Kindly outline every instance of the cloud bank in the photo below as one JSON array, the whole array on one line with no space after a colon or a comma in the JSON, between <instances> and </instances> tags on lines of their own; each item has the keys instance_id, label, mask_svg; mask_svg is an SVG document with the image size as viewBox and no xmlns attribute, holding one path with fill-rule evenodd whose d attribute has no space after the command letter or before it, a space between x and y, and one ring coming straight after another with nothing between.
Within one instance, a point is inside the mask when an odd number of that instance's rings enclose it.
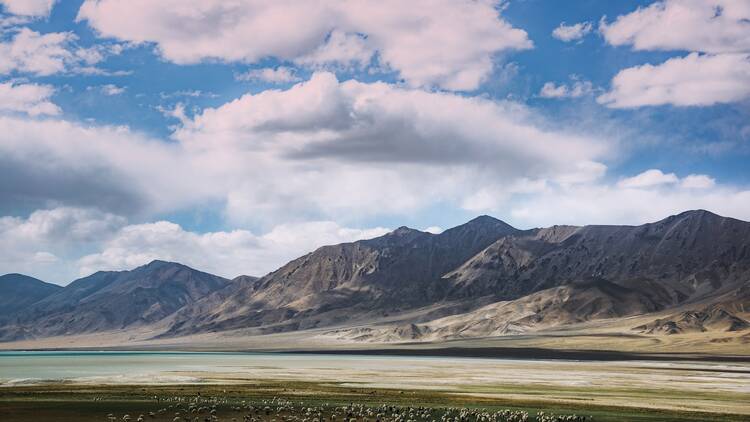
<instances>
[{"instance_id":1,"label":"cloud bank","mask_svg":"<svg viewBox=\"0 0 750 422\"><path fill-rule=\"evenodd\" d=\"M154 43L163 58L179 64L189 64L209 60L250 63L269 57L316 67L333 63L366 66L372 64L394 70L411 86L437 86L451 90L474 90L493 70L494 57L508 51L532 48L532 44L525 31L513 27L500 17L496 3L492 1L378 1L358 0L349 2L327 1L303 3L288 0L235 2L212 0L200 2L135 0L127 2L112 0L86 0L79 11L78 20L85 21L102 36L138 43Z\"/></svg>"},{"instance_id":2,"label":"cloud bank","mask_svg":"<svg viewBox=\"0 0 750 422\"><path fill-rule=\"evenodd\" d=\"M660 64L646 64L621 70L613 79L611 91L599 97L601 103L614 108L627 108L670 104L677 106L702 106L740 101L750 97L750 3L730 0L669 0L654 3L649 6L619 17L609 25L605 20L600 26L600 31L607 42L614 46L629 46L634 50L690 51L687 56L672 58Z\"/></svg>"}]
</instances>

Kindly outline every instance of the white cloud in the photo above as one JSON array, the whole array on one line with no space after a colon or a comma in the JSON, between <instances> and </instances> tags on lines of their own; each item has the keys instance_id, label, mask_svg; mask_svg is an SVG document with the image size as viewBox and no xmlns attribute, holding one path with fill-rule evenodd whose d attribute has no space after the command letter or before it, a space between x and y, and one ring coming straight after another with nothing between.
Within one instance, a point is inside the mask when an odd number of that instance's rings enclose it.
<instances>
[{"instance_id":1,"label":"white cloud","mask_svg":"<svg viewBox=\"0 0 750 422\"><path fill-rule=\"evenodd\" d=\"M564 42L576 41L581 39L592 31L593 25L589 22L577 23L573 25L567 25L563 21L558 27L553 30L552 36Z\"/></svg>"},{"instance_id":2,"label":"white cloud","mask_svg":"<svg viewBox=\"0 0 750 422\"><path fill-rule=\"evenodd\" d=\"M212 199L213 181L199 173L179 146L148 138L122 127L85 125L50 118L42 120L0 115L0 179L0 196L5 204L19 203L30 204L40 208L53 204L90 207L95 206L118 214L141 215L180 208L193 201L203 201Z\"/></svg>"},{"instance_id":3,"label":"white cloud","mask_svg":"<svg viewBox=\"0 0 750 422\"><path fill-rule=\"evenodd\" d=\"M153 223L125 226L111 239L104 243L102 251L82 257L78 261L81 275L86 275L98 270L117 270L130 269L157 259L181 262L194 268L231 278L240 275L264 275L289 261L326 244L335 244L379 236L388 232L385 228L363 229L346 228L329 221L302 223L278 226L265 235L258 236L246 230L222 232L197 233L186 231L176 224L164 220Z\"/></svg>"},{"instance_id":4,"label":"white cloud","mask_svg":"<svg viewBox=\"0 0 750 422\"><path fill-rule=\"evenodd\" d=\"M15 84L10 81L5 83L0 83L0 112L18 112L25 113L31 116L46 115L56 115L60 113L60 108L50 101L50 97L54 94L54 88L48 85L28 84Z\"/></svg>"},{"instance_id":5,"label":"white cloud","mask_svg":"<svg viewBox=\"0 0 750 422\"><path fill-rule=\"evenodd\" d=\"M437 86L454 90L474 90L493 71L493 56L514 50L531 48L532 44L525 31L513 27L500 17L496 1L421 0L408 2L359 0L348 2L330 0L311 3L288 0L272 2L230 2L215 0L199 2L134 0L126 3L112 0L86 0L80 9L78 19L85 20L103 36L136 42L154 42L164 59L183 64L215 59L231 62L253 63L267 57L293 61L299 60L312 65L322 65L332 61L343 64L364 63L376 52L380 65L395 70L412 86Z\"/></svg>"},{"instance_id":6,"label":"white cloud","mask_svg":"<svg viewBox=\"0 0 750 422\"><path fill-rule=\"evenodd\" d=\"M576 80L571 85L563 84L557 85L553 82L546 82L541 89L539 95L544 98L578 98L592 93L594 89L592 83L589 81L584 81Z\"/></svg>"},{"instance_id":7,"label":"white cloud","mask_svg":"<svg viewBox=\"0 0 750 422\"><path fill-rule=\"evenodd\" d=\"M280 66L276 68L269 68L255 69L236 75L235 79L243 81L250 81L257 80L270 83L284 83L297 82L301 80L295 73L294 69L288 67Z\"/></svg>"},{"instance_id":8,"label":"white cloud","mask_svg":"<svg viewBox=\"0 0 750 422\"><path fill-rule=\"evenodd\" d=\"M172 93L162 92L159 94L162 99L166 99L178 97L192 97L196 98L198 97L215 98L219 95L211 92L206 92L199 90L179 90L181 91L170 92Z\"/></svg>"},{"instance_id":9,"label":"white cloud","mask_svg":"<svg viewBox=\"0 0 750 422\"><path fill-rule=\"evenodd\" d=\"M750 54L703 55L696 53L692 53L687 56L670 59L659 65L646 64L621 70L612 80L612 87L610 91L598 97L599 102L613 108L627 108L670 104L678 106L702 106L739 101L750 97Z\"/></svg>"},{"instance_id":10,"label":"white cloud","mask_svg":"<svg viewBox=\"0 0 750 422\"><path fill-rule=\"evenodd\" d=\"M557 85L553 82L546 82L543 86L541 90L539 95L544 98L563 98L569 96L569 89L566 84Z\"/></svg>"},{"instance_id":11,"label":"white cloud","mask_svg":"<svg viewBox=\"0 0 750 422\"><path fill-rule=\"evenodd\" d=\"M0 195L10 203L17 201L39 208L57 204L82 207L96 206L116 214L144 218L208 203L221 207L230 223L267 227L291 220L334 220L345 224L363 217L410 214L438 202L462 204L478 189L488 189L496 195L511 194L524 186L547 183L578 183L600 177L606 167L598 162L613 151L612 142L561 129L517 103L405 88L383 83L339 82L331 73L321 73L286 90L270 90L245 96L216 108L208 108L190 118L179 105L169 113L180 120L172 143L156 140L122 127L94 126L53 119L38 120L0 115Z\"/></svg>"},{"instance_id":12,"label":"white cloud","mask_svg":"<svg viewBox=\"0 0 750 422\"><path fill-rule=\"evenodd\" d=\"M477 213L487 213L498 216L518 228L545 227L555 224L585 225L590 224L626 224L637 225L660 220L671 215L694 209L704 209L726 216L750 221L750 189L729 184L721 184L707 174L691 174L683 177L671 172L665 172L659 169L651 169L612 183L603 177L594 178L576 183L559 183L553 182L528 184L510 194L493 192L486 189L477 190L470 203L465 204L465 208Z\"/></svg>"},{"instance_id":13,"label":"white cloud","mask_svg":"<svg viewBox=\"0 0 750 422\"><path fill-rule=\"evenodd\" d=\"M271 231L261 236L264 242L269 242L287 257L282 259L283 263L323 246L377 237L387 233L392 229L381 227L363 229L343 227L333 221L310 221L312 222L290 223L282 224L274 227ZM266 272L278 268L281 264L273 265L265 264L268 268Z\"/></svg>"},{"instance_id":14,"label":"white cloud","mask_svg":"<svg viewBox=\"0 0 750 422\"><path fill-rule=\"evenodd\" d=\"M518 198L509 205L497 207L498 212L511 217L511 222L520 227L532 227L547 226L553 223L582 225L589 224L641 224L660 220L670 215L693 209L705 209L722 215L750 221L750 190L740 188L729 185L716 185L709 189L697 189L690 186L691 175L682 179L683 183L660 183L637 187L623 187L601 183L582 184L569 186L550 186L542 194Z\"/></svg>"},{"instance_id":15,"label":"white cloud","mask_svg":"<svg viewBox=\"0 0 750 422\"><path fill-rule=\"evenodd\" d=\"M27 16L5 15L0 15L0 31L10 27L13 27L22 25L27 24L33 20L33 19Z\"/></svg>"},{"instance_id":16,"label":"white cloud","mask_svg":"<svg viewBox=\"0 0 750 422\"><path fill-rule=\"evenodd\" d=\"M359 34L346 33L338 30L333 30L329 35L327 40L315 50L305 55L295 59L295 63L312 67L324 68L329 65L333 67L340 66L346 68L366 68L370 63L375 51L368 43L366 38Z\"/></svg>"},{"instance_id":17,"label":"white cloud","mask_svg":"<svg viewBox=\"0 0 750 422\"><path fill-rule=\"evenodd\" d=\"M264 234L256 234L245 229L200 233L188 231L176 224L166 221L128 225L125 218L93 209L63 207L36 211L26 218L0 216L0 246L4 252L0 259L0 272L22 272L48 281L64 283L99 270L116 270L129 269L159 259L181 262L195 268L228 277L244 274L262 275L320 246L380 236L389 230L381 227L366 229L350 228L331 221L313 221L276 225ZM522 194L509 198L495 198L495 203L488 202L485 209L522 228L547 226L554 224L642 224L690 209L707 209L722 215L750 220L750 190L718 184L709 176L694 174L681 178L656 168L613 185L596 180L569 185L552 183L534 186L535 195ZM429 227L424 230L433 233L443 232L441 227Z\"/></svg>"},{"instance_id":18,"label":"white cloud","mask_svg":"<svg viewBox=\"0 0 750 422\"><path fill-rule=\"evenodd\" d=\"M92 208L88 209L65 207L34 211L28 218L6 217L0 217L0 225L5 235L0 238L7 239L8 232L16 240L23 238L32 243L43 242L53 242L65 240L82 241L93 241L101 238L103 233L109 233L124 224L124 218L102 212Z\"/></svg>"},{"instance_id":19,"label":"white cloud","mask_svg":"<svg viewBox=\"0 0 750 422\"><path fill-rule=\"evenodd\" d=\"M425 228L423 231L434 234L439 234L443 232L445 230L444 229L438 226L432 226Z\"/></svg>"},{"instance_id":20,"label":"white cloud","mask_svg":"<svg viewBox=\"0 0 750 422\"><path fill-rule=\"evenodd\" d=\"M703 106L740 101L750 97L750 3L731 0L666 0L618 17L611 25L602 19L600 31L608 43L615 46L630 46L635 50L680 50L692 52L686 56L672 58L663 63L655 65L647 64L624 69L613 78L611 91L599 97L600 102L614 108L625 108L671 104L677 106Z\"/></svg>"},{"instance_id":21,"label":"white cloud","mask_svg":"<svg viewBox=\"0 0 750 422\"><path fill-rule=\"evenodd\" d=\"M594 181L602 177L606 173L607 167L601 163L590 161L578 161L567 170L560 173L553 179L557 184L564 185L571 185L590 182ZM536 190L536 184L532 184L530 189ZM523 190L519 190L518 193L523 192Z\"/></svg>"},{"instance_id":22,"label":"white cloud","mask_svg":"<svg viewBox=\"0 0 750 422\"><path fill-rule=\"evenodd\" d=\"M0 5L3 5L5 11L12 14L19 15L37 17L48 17L57 0L0 0Z\"/></svg>"},{"instance_id":23,"label":"white cloud","mask_svg":"<svg viewBox=\"0 0 750 422\"><path fill-rule=\"evenodd\" d=\"M31 261L36 264L47 265L59 262L60 258L49 252L43 251L41 252L37 252L31 257Z\"/></svg>"},{"instance_id":24,"label":"white cloud","mask_svg":"<svg viewBox=\"0 0 750 422\"><path fill-rule=\"evenodd\" d=\"M681 186L685 188L698 189L708 189L714 187L716 183L714 179L707 175L695 174L691 174L682 179Z\"/></svg>"},{"instance_id":25,"label":"white cloud","mask_svg":"<svg viewBox=\"0 0 750 422\"><path fill-rule=\"evenodd\" d=\"M618 182L617 186L621 188L644 188L667 184L673 184L679 181L678 177L673 173L664 174L660 169L651 169L632 177L626 178Z\"/></svg>"},{"instance_id":26,"label":"white cloud","mask_svg":"<svg viewBox=\"0 0 750 422\"><path fill-rule=\"evenodd\" d=\"M205 109L173 134L192 154L215 158L227 175L223 180L223 186L230 186L226 211L231 218L241 220L250 216L313 212L328 216L398 213L414 211L437 200L462 202L474 185L509 187L520 179L554 179L600 172L601 164L595 161L612 146L602 141L536 126L539 119L522 106L512 103L400 88L384 83L339 82L331 73L317 73L308 81L283 91L275 90L249 94L215 109Z\"/></svg>"},{"instance_id":27,"label":"white cloud","mask_svg":"<svg viewBox=\"0 0 750 422\"><path fill-rule=\"evenodd\" d=\"M44 76L65 72L86 72L97 68L91 67L105 58L101 48L81 48L74 45L77 38L74 34L66 32L59 32L42 34L27 28L21 28L10 40L0 43L0 75L16 72L27 73Z\"/></svg>"},{"instance_id":28,"label":"white cloud","mask_svg":"<svg viewBox=\"0 0 750 422\"><path fill-rule=\"evenodd\" d=\"M110 96L114 96L122 94L126 91L126 87L120 87L113 84L107 84L100 87L101 92L106 95Z\"/></svg>"},{"instance_id":29,"label":"white cloud","mask_svg":"<svg viewBox=\"0 0 750 422\"><path fill-rule=\"evenodd\" d=\"M606 41L615 46L631 45L634 50L678 50L711 53L735 53L750 52L750 31L747 26L750 15L750 3L745 1L727 0L669 0L655 2L649 6L619 17L609 25L604 20L600 26L600 30Z\"/></svg>"},{"instance_id":30,"label":"white cloud","mask_svg":"<svg viewBox=\"0 0 750 422\"><path fill-rule=\"evenodd\" d=\"M0 257L0 273L17 272L38 276L48 281L57 282L71 281L70 277L79 274L75 261L81 252L96 247L115 233L126 224L124 218L92 209L62 207L35 211L25 218L13 217L0 217L0 249L4 250Z\"/></svg>"},{"instance_id":31,"label":"white cloud","mask_svg":"<svg viewBox=\"0 0 750 422\"><path fill-rule=\"evenodd\" d=\"M198 233L187 231L176 224L166 221L142 224L128 224L125 218L91 208L60 207L35 211L25 218L15 217L0 217L0 247L4 251L0 258L0 273L19 272L32 275L51 282L65 283L100 270L120 270L131 269L157 259L177 261L198 269L229 277L245 274L263 275L300 256L326 244L335 244L380 236L390 230L383 228L360 229L343 227L329 220L278 225L261 236L246 230L239 230Z\"/></svg>"}]
</instances>

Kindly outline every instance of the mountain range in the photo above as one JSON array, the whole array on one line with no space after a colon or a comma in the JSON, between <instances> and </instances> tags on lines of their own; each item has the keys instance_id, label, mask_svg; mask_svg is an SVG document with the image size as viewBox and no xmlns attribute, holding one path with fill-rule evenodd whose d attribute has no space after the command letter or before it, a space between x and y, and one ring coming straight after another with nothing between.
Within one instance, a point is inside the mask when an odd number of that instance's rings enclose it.
<instances>
[{"instance_id":1,"label":"mountain range","mask_svg":"<svg viewBox=\"0 0 750 422\"><path fill-rule=\"evenodd\" d=\"M378 343L490 338L554 331L559 333L579 327L616 327L626 335L650 337L701 333L715 337L710 340L750 343L750 223L698 210L674 215L657 222L636 226L593 225L587 226L556 226L522 231L492 217L482 216L436 235L404 227L377 238L321 247L262 277L240 276L232 280L205 273L178 263L155 261L130 271L101 271L61 287L15 273L0 277L0 341L8 342L101 333L144 333L150 339L172 339L214 333L236 336L260 336L278 333L313 333L318 339L335 342Z\"/></svg>"}]
</instances>

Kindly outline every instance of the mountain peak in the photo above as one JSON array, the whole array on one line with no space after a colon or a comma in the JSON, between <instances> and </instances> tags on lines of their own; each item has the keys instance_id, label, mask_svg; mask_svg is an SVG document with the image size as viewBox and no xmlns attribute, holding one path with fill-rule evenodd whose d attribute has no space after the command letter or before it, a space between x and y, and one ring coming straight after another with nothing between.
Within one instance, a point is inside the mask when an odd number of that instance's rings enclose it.
<instances>
[{"instance_id":1,"label":"mountain peak","mask_svg":"<svg viewBox=\"0 0 750 422\"><path fill-rule=\"evenodd\" d=\"M135 269L145 269L154 270L166 267L184 267L184 265L176 262L167 261L158 259L156 259Z\"/></svg>"},{"instance_id":2,"label":"mountain peak","mask_svg":"<svg viewBox=\"0 0 750 422\"><path fill-rule=\"evenodd\" d=\"M486 215L480 215L465 223L447 230L442 233L444 235L452 233L470 231L489 231L499 234L497 235L510 234L520 231L519 230L504 222L496 218Z\"/></svg>"},{"instance_id":3,"label":"mountain peak","mask_svg":"<svg viewBox=\"0 0 750 422\"><path fill-rule=\"evenodd\" d=\"M389 233L388 234L388 235L397 236L404 236L424 233L424 232L414 229L410 228L406 226L402 226L398 228Z\"/></svg>"},{"instance_id":4,"label":"mountain peak","mask_svg":"<svg viewBox=\"0 0 750 422\"><path fill-rule=\"evenodd\" d=\"M691 210L685 211L677 215L677 217L705 217L703 216L716 217L723 218L723 217L704 209L694 209L696 210Z\"/></svg>"},{"instance_id":5,"label":"mountain peak","mask_svg":"<svg viewBox=\"0 0 750 422\"><path fill-rule=\"evenodd\" d=\"M60 286L44 282L36 278L16 273L11 273L0 276L0 321L5 316L13 315L34 303L63 289Z\"/></svg>"},{"instance_id":6,"label":"mountain peak","mask_svg":"<svg viewBox=\"0 0 750 422\"><path fill-rule=\"evenodd\" d=\"M43 281L33 277L18 273L9 273L4 275L0 275L0 284L33 284L55 286L53 287L58 288L61 286L54 285Z\"/></svg>"},{"instance_id":7,"label":"mountain peak","mask_svg":"<svg viewBox=\"0 0 750 422\"><path fill-rule=\"evenodd\" d=\"M494 217L484 214L486 215L480 215L470 220L468 223L504 223L504 222Z\"/></svg>"},{"instance_id":8,"label":"mountain peak","mask_svg":"<svg viewBox=\"0 0 750 422\"><path fill-rule=\"evenodd\" d=\"M703 209L696 209L682 212L678 214L672 215L660 221L668 223L673 222L683 222L698 223L702 222L728 220L728 218L724 217Z\"/></svg>"}]
</instances>

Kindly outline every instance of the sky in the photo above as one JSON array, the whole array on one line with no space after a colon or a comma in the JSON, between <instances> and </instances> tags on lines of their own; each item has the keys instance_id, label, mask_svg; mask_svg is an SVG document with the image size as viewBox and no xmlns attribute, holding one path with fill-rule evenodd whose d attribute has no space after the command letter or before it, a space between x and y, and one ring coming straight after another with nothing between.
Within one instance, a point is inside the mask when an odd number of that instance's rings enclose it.
<instances>
[{"instance_id":1,"label":"sky","mask_svg":"<svg viewBox=\"0 0 750 422\"><path fill-rule=\"evenodd\" d=\"M367 0L302 2L287 0L0 0L0 273L19 272L62 285L96 271L130 269L156 259L172 260L223 276L262 275L320 246L378 236L402 225L436 233L486 213L522 229L560 224L644 224L690 209L706 209L727 217L750 219L750 2L734 0L597 1L485 0Z\"/></svg>"}]
</instances>

